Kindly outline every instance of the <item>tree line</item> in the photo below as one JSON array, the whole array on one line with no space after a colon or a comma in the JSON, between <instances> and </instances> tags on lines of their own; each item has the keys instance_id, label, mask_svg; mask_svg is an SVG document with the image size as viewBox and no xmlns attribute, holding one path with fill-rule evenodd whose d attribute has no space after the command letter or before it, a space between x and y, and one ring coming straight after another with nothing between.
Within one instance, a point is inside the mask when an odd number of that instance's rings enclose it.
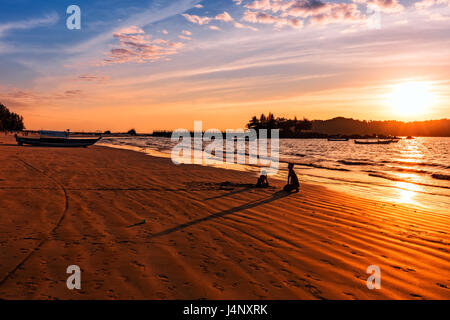
<instances>
[{"instance_id":1,"label":"tree line","mask_svg":"<svg viewBox=\"0 0 450 320\"><path fill-rule=\"evenodd\" d=\"M261 129L278 129L281 138L294 138L304 134L304 132L302 131L311 130L312 126L312 122L305 118L298 120L296 116L294 119L289 119L282 117L275 117L273 113L270 113L266 116L263 112L259 117L253 116L247 125L247 129L254 129L257 131Z\"/></svg>"},{"instance_id":2,"label":"tree line","mask_svg":"<svg viewBox=\"0 0 450 320\"><path fill-rule=\"evenodd\" d=\"M25 126L24 127L23 117L18 114L15 113L10 111L6 106L0 103L0 131L19 131L24 130Z\"/></svg>"},{"instance_id":3,"label":"tree line","mask_svg":"<svg viewBox=\"0 0 450 320\"><path fill-rule=\"evenodd\" d=\"M275 117L271 112L268 115L262 114L258 117L254 115L247 124L247 129L280 129L280 138L323 138L337 136L354 138L365 137L383 136L387 137L394 136L427 136L446 137L450 136L450 119L403 122L394 120L382 121L375 121L357 120L349 118L339 117L327 120L309 120L305 118L298 120L296 116L293 120L282 117Z\"/></svg>"},{"instance_id":4,"label":"tree line","mask_svg":"<svg viewBox=\"0 0 450 320\"><path fill-rule=\"evenodd\" d=\"M419 121L405 122L393 120L379 121L373 121L357 120L349 118L338 117L327 120L316 120L312 121L312 131L324 134L333 135L353 135L357 134L362 135L375 135L398 136L413 136L446 137L450 137L450 119L431 120Z\"/></svg>"}]
</instances>

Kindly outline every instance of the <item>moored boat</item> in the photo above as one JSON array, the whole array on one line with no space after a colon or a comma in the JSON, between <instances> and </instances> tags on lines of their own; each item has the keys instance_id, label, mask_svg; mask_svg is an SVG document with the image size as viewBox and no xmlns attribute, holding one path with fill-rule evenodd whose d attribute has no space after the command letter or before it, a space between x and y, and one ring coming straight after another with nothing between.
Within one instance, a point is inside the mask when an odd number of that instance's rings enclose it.
<instances>
[{"instance_id":1,"label":"moored boat","mask_svg":"<svg viewBox=\"0 0 450 320\"><path fill-rule=\"evenodd\" d=\"M326 140L331 141L349 141L349 138L329 138Z\"/></svg>"},{"instance_id":2,"label":"moored boat","mask_svg":"<svg viewBox=\"0 0 450 320\"><path fill-rule=\"evenodd\" d=\"M35 137L15 136L17 142L20 146L24 145L28 145L50 147L87 147L93 145L103 137L70 137L69 132L47 131L39 131L39 136Z\"/></svg>"},{"instance_id":3,"label":"moored boat","mask_svg":"<svg viewBox=\"0 0 450 320\"><path fill-rule=\"evenodd\" d=\"M385 140L367 141L362 141L354 140L355 144L359 144L370 145L383 144L385 145L390 144L395 142L392 140Z\"/></svg>"}]
</instances>

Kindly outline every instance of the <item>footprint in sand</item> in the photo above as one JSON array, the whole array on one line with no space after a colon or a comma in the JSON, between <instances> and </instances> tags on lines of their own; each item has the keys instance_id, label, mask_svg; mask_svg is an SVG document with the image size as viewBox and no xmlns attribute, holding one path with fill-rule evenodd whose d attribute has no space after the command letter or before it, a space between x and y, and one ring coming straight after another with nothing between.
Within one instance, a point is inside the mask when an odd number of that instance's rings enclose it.
<instances>
[{"instance_id":1,"label":"footprint in sand","mask_svg":"<svg viewBox=\"0 0 450 320\"><path fill-rule=\"evenodd\" d=\"M347 292L343 292L344 294L353 298L353 300L358 300L358 298L353 293Z\"/></svg>"},{"instance_id":2,"label":"footprint in sand","mask_svg":"<svg viewBox=\"0 0 450 320\"><path fill-rule=\"evenodd\" d=\"M290 274L291 274L293 273L288 270L284 268L282 268L281 271L282 272Z\"/></svg>"},{"instance_id":3,"label":"footprint in sand","mask_svg":"<svg viewBox=\"0 0 450 320\"><path fill-rule=\"evenodd\" d=\"M158 277L161 281L166 282L168 282L168 278L167 276L163 274L159 274Z\"/></svg>"},{"instance_id":4,"label":"footprint in sand","mask_svg":"<svg viewBox=\"0 0 450 320\"><path fill-rule=\"evenodd\" d=\"M436 283L437 286L438 284L438 286L446 289L450 289L450 287L449 287L446 285L440 283Z\"/></svg>"},{"instance_id":5,"label":"footprint in sand","mask_svg":"<svg viewBox=\"0 0 450 320\"><path fill-rule=\"evenodd\" d=\"M283 286L277 282L272 280L273 281L270 281L273 286L279 288L283 288Z\"/></svg>"},{"instance_id":6,"label":"footprint in sand","mask_svg":"<svg viewBox=\"0 0 450 320\"><path fill-rule=\"evenodd\" d=\"M354 277L360 280L363 279L363 278L364 277L359 274L355 274Z\"/></svg>"},{"instance_id":7,"label":"footprint in sand","mask_svg":"<svg viewBox=\"0 0 450 320\"><path fill-rule=\"evenodd\" d=\"M111 290L107 290L107 292L106 292L108 297L112 299L118 299L118 296L115 294L113 289L109 289Z\"/></svg>"},{"instance_id":8,"label":"footprint in sand","mask_svg":"<svg viewBox=\"0 0 450 320\"><path fill-rule=\"evenodd\" d=\"M222 292L224 291L224 287L221 285L215 282L213 283L213 287L221 291Z\"/></svg>"},{"instance_id":9,"label":"footprint in sand","mask_svg":"<svg viewBox=\"0 0 450 320\"><path fill-rule=\"evenodd\" d=\"M138 267L142 270L145 270L145 265L142 264L137 261L132 261L131 263Z\"/></svg>"},{"instance_id":10,"label":"footprint in sand","mask_svg":"<svg viewBox=\"0 0 450 320\"><path fill-rule=\"evenodd\" d=\"M286 281L282 282L284 283L286 287L292 287L292 286L294 287L301 288L301 285L295 280L288 280L290 281Z\"/></svg>"},{"instance_id":11,"label":"footprint in sand","mask_svg":"<svg viewBox=\"0 0 450 320\"><path fill-rule=\"evenodd\" d=\"M324 259L321 259L322 262L329 264L333 266L334 266L334 264L328 260Z\"/></svg>"},{"instance_id":12,"label":"footprint in sand","mask_svg":"<svg viewBox=\"0 0 450 320\"><path fill-rule=\"evenodd\" d=\"M180 251L178 251L178 254L181 256L185 257L188 256L184 253Z\"/></svg>"},{"instance_id":13,"label":"footprint in sand","mask_svg":"<svg viewBox=\"0 0 450 320\"><path fill-rule=\"evenodd\" d=\"M309 274L306 274L306 277L310 278L317 281L321 281L321 279Z\"/></svg>"},{"instance_id":14,"label":"footprint in sand","mask_svg":"<svg viewBox=\"0 0 450 320\"><path fill-rule=\"evenodd\" d=\"M260 268L257 264L254 263L249 264L250 267L256 271L257 271L261 270L261 266Z\"/></svg>"},{"instance_id":15,"label":"footprint in sand","mask_svg":"<svg viewBox=\"0 0 450 320\"><path fill-rule=\"evenodd\" d=\"M414 269L410 268L405 268L398 266L390 266L393 267L395 269L404 271L405 272L417 272Z\"/></svg>"},{"instance_id":16,"label":"footprint in sand","mask_svg":"<svg viewBox=\"0 0 450 320\"><path fill-rule=\"evenodd\" d=\"M310 284L305 285L305 286L311 294L315 297L319 299L325 299L325 298L321 296L321 290L320 290L316 287Z\"/></svg>"}]
</instances>

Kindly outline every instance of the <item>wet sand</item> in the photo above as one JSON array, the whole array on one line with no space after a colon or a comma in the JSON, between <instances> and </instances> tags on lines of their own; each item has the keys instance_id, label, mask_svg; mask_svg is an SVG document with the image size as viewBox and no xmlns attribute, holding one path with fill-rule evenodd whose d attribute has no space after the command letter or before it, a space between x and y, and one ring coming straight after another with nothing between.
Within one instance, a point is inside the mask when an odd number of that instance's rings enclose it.
<instances>
[{"instance_id":1,"label":"wet sand","mask_svg":"<svg viewBox=\"0 0 450 320\"><path fill-rule=\"evenodd\" d=\"M332 191L318 185L302 185L300 193L288 195L279 191L284 183L271 180L273 187L266 189L254 189L241 185L257 182L253 175L237 171L191 165L174 166L169 159L152 157L136 152L96 146L85 149L59 149L16 146L12 138L1 135L0 141L0 299L330 299L450 299L450 216L443 212L431 212L410 206L370 200ZM82 290L68 290L66 268L70 265L79 265L82 270ZM377 264L381 269L381 290L369 290L366 286L366 267ZM128 227L143 220L147 223L134 227Z\"/></svg>"}]
</instances>

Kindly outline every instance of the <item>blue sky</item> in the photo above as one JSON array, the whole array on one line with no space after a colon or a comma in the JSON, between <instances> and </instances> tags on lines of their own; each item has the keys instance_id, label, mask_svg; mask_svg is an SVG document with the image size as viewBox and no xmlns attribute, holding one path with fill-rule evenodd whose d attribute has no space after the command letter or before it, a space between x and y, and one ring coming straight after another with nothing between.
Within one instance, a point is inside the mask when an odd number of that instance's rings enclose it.
<instances>
[{"instance_id":1,"label":"blue sky","mask_svg":"<svg viewBox=\"0 0 450 320\"><path fill-rule=\"evenodd\" d=\"M107 129L122 130L132 126L144 131L192 126L194 120L203 120L207 127L230 128L242 127L253 114L271 111L283 116L326 118L340 115L364 119L393 119L408 120L449 117L449 98L450 0L423 0L417 1L375 0L332 1L310 0L240 0L78 1L60 1L2 0L0 14L0 70L4 76L0 80L0 102L24 115L27 128L70 129L79 130ZM391 97L404 82L418 82L430 98L426 107L414 114L400 113L401 107L392 106ZM66 8L73 3L81 8L81 30L68 30L66 26Z\"/></svg>"}]
</instances>

